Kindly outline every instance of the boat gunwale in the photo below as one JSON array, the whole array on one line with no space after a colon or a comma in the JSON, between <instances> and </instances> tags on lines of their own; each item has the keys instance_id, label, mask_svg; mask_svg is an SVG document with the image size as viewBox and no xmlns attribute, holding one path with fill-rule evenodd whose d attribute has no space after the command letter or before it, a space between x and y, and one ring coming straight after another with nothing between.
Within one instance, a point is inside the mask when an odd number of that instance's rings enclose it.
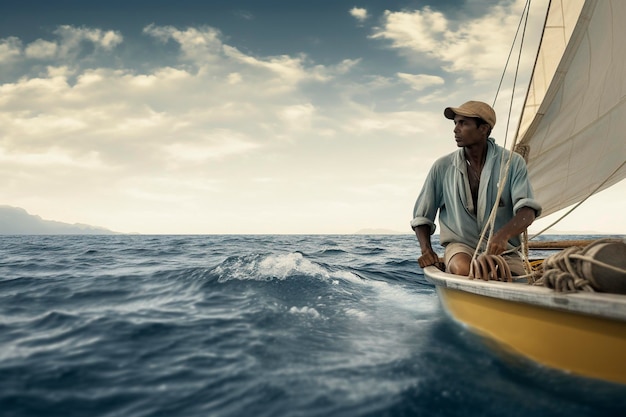
<instances>
[{"instance_id":1,"label":"boat gunwale","mask_svg":"<svg viewBox=\"0 0 626 417\"><path fill-rule=\"evenodd\" d=\"M557 292L552 289L541 286L534 286L524 282L513 282L487 281L465 277L444 272L433 266L423 268L426 279L434 285L451 289L458 290L513 302L517 302L574 313L597 316L618 321L626 321L626 295L594 292L580 292L572 293Z\"/></svg>"}]
</instances>

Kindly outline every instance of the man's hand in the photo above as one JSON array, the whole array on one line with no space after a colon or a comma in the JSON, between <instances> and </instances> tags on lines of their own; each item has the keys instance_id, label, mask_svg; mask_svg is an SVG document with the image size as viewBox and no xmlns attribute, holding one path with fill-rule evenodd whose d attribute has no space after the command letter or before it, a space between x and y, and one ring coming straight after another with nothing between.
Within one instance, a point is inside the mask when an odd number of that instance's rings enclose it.
<instances>
[{"instance_id":1,"label":"man's hand","mask_svg":"<svg viewBox=\"0 0 626 417\"><path fill-rule=\"evenodd\" d=\"M434 251L430 250L426 250L418 259L419 266L423 268L428 267L426 266L434 265L440 262L439 257Z\"/></svg>"},{"instance_id":2,"label":"man's hand","mask_svg":"<svg viewBox=\"0 0 626 417\"><path fill-rule=\"evenodd\" d=\"M522 207L512 219L493 235L487 248L487 253L493 255L499 255L508 249L507 248L508 240L512 237L520 234L535 220L535 213L534 209L527 207Z\"/></svg>"},{"instance_id":3,"label":"man's hand","mask_svg":"<svg viewBox=\"0 0 626 417\"><path fill-rule=\"evenodd\" d=\"M444 270L445 268L439 257L432 248L430 237L430 226L426 225L421 225L413 228L419 241L422 254L418 259L418 263L421 268L433 265L437 266L439 269Z\"/></svg>"},{"instance_id":4,"label":"man's hand","mask_svg":"<svg viewBox=\"0 0 626 417\"><path fill-rule=\"evenodd\" d=\"M508 240L504 236L500 236L496 233L491 239L487 248L487 254L494 255L499 255L503 253L503 252L507 250L507 246Z\"/></svg>"}]
</instances>

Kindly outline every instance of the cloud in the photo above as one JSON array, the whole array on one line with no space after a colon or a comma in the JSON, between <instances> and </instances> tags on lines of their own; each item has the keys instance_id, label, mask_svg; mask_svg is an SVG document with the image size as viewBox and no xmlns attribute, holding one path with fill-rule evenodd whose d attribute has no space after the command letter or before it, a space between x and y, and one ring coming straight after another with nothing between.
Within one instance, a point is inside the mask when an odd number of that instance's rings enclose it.
<instances>
[{"instance_id":1,"label":"cloud","mask_svg":"<svg viewBox=\"0 0 626 417\"><path fill-rule=\"evenodd\" d=\"M42 153L10 152L0 149L0 160L5 167L20 168L29 167L29 169L57 169L60 167L75 169L108 170L108 168L104 165L96 152L92 152L81 156L81 158L77 158L66 150L54 146Z\"/></svg>"},{"instance_id":2,"label":"cloud","mask_svg":"<svg viewBox=\"0 0 626 417\"><path fill-rule=\"evenodd\" d=\"M223 44L221 40L221 32L215 28L207 27L195 28L191 27L183 30L170 26L157 26L153 24L144 28L143 32L154 37L164 43L172 39L179 44L185 58L198 62L211 61L219 57L222 53Z\"/></svg>"},{"instance_id":3,"label":"cloud","mask_svg":"<svg viewBox=\"0 0 626 417\"><path fill-rule=\"evenodd\" d=\"M68 45L75 45L82 41L88 41L99 47L110 50L123 41L123 37L119 32L110 30L106 31L100 29L96 29L80 27L75 27L68 25L63 25L53 32L58 35L64 40L63 44Z\"/></svg>"},{"instance_id":4,"label":"cloud","mask_svg":"<svg viewBox=\"0 0 626 417\"><path fill-rule=\"evenodd\" d=\"M250 45L233 43L217 27L181 27L151 25L144 28L142 36L124 44L126 33L103 29L65 26L29 44L16 37L0 39L0 174L4 200L50 219L102 225L114 230L150 233L349 233L364 227L383 227L405 231L416 192L435 158L455 149L451 123L441 115L444 107L465 101L476 92L488 96L493 92L476 81L500 66L502 46L511 30L513 19L504 15L512 10L498 6L483 9L490 14L468 20L466 25L431 9L386 12L373 34L378 41L374 49L333 49L345 56L325 55L321 43L308 54L285 50L265 55L247 52ZM405 59L372 64L382 41ZM371 20L370 12L354 7L350 13L358 22Z\"/></svg>"},{"instance_id":5,"label":"cloud","mask_svg":"<svg viewBox=\"0 0 626 417\"><path fill-rule=\"evenodd\" d=\"M311 125L311 120L315 112L315 108L311 103L306 103L285 107L279 113L280 119L288 126L293 129L310 129Z\"/></svg>"},{"instance_id":6,"label":"cloud","mask_svg":"<svg viewBox=\"0 0 626 417\"><path fill-rule=\"evenodd\" d=\"M63 26L54 32L55 40L40 39L26 46L23 65L28 65L28 59L52 59L57 61L35 76L24 75L13 81L0 84L0 152L13 155L20 161L53 160L62 162L72 158L93 161L96 154L99 162L93 166L109 166L127 173L170 172L196 170L198 175L205 175L213 170L201 162L209 161L213 163L257 152L273 143L295 142L302 139L301 132L309 132L319 120L316 107L300 90L301 83L329 83L350 71L359 60L343 60L333 65L317 65L304 55L252 56L224 43L220 31L210 27L180 29L150 25L143 32L162 43L173 41L181 50L173 65L144 65L141 71L130 66L98 67L84 65L75 53L81 42L90 42L103 49L112 48L124 39L118 32ZM12 38L2 42L16 56L20 56L21 40ZM74 167L82 172L85 179L89 177L90 165L79 164ZM328 135L334 128L321 127L317 134Z\"/></svg>"},{"instance_id":7,"label":"cloud","mask_svg":"<svg viewBox=\"0 0 626 417\"><path fill-rule=\"evenodd\" d=\"M254 19L255 17L252 12L245 10L238 10L234 12L235 16L249 21Z\"/></svg>"},{"instance_id":8,"label":"cloud","mask_svg":"<svg viewBox=\"0 0 626 417\"><path fill-rule=\"evenodd\" d=\"M410 85L413 90L420 91L424 89L432 86L436 86L443 85L445 81L442 77L430 75L422 74L417 74L397 73L397 76L404 82Z\"/></svg>"},{"instance_id":9,"label":"cloud","mask_svg":"<svg viewBox=\"0 0 626 417\"><path fill-rule=\"evenodd\" d=\"M14 37L8 37L10 38L0 39L0 63L10 61L20 56L21 52L21 47L22 43L18 38Z\"/></svg>"},{"instance_id":10,"label":"cloud","mask_svg":"<svg viewBox=\"0 0 626 417\"><path fill-rule=\"evenodd\" d=\"M182 57L198 67L199 71L217 74L223 73L228 83L245 85L249 82L258 83L262 82L267 86L262 91L280 93L292 90L301 82L325 82L337 75L346 73L360 60L344 60L334 66L314 65L305 54L272 56L260 57L244 53L237 48L223 42L221 32L214 28L208 27L179 29L169 26L162 27L151 25L144 28L144 33L154 37L163 43L172 40L178 44L182 53Z\"/></svg>"},{"instance_id":11,"label":"cloud","mask_svg":"<svg viewBox=\"0 0 626 417\"><path fill-rule=\"evenodd\" d=\"M496 5L474 18L469 18L464 14L463 22L455 21L443 14L428 7L412 11L385 11L381 27L375 28L371 38L389 41L391 47L400 51L411 60L431 59L438 60L446 72L458 74L469 74L475 79L481 80L488 79L501 72L501 67L493 62L502 62L507 55L513 38L511 28L517 27L519 16L523 4L522 0L518 0L512 4Z\"/></svg>"},{"instance_id":12,"label":"cloud","mask_svg":"<svg viewBox=\"0 0 626 417\"><path fill-rule=\"evenodd\" d=\"M374 111L367 109L362 109L361 114L357 117L352 117L345 126L346 131L353 134L362 135L368 135L374 133L384 132L391 137L400 136L410 136L421 133L425 131L425 123L421 120L423 117L423 113L416 111L402 111L386 112Z\"/></svg>"},{"instance_id":13,"label":"cloud","mask_svg":"<svg viewBox=\"0 0 626 417\"><path fill-rule=\"evenodd\" d=\"M92 48L91 52L85 55L92 55L102 51L109 52L123 41L122 35L117 31L75 27L67 25L58 27L53 33L58 38L54 40L37 39L24 47L21 40L15 37L0 39L0 65L7 62L14 61L21 57L36 60L51 60L57 58L68 60L75 60L80 54L89 49L88 44Z\"/></svg>"},{"instance_id":14,"label":"cloud","mask_svg":"<svg viewBox=\"0 0 626 417\"><path fill-rule=\"evenodd\" d=\"M67 25L62 25L53 32L60 37L58 52L62 56L66 56L77 53L81 48L82 42L89 42L98 50L110 51L123 41L122 35L117 31L96 29L80 27L75 27Z\"/></svg>"},{"instance_id":15,"label":"cloud","mask_svg":"<svg viewBox=\"0 0 626 417\"><path fill-rule=\"evenodd\" d=\"M238 72L234 72L229 74L228 73L227 80L228 84L234 85L239 83L242 82L242 78L241 74L237 73Z\"/></svg>"},{"instance_id":16,"label":"cloud","mask_svg":"<svg viewBox=\"0 0 626 417\"><path fill-rule=\"evenodd\" d=\"M308 80L324 81L328 79L328 75L324 67L320 66L311 68L306 66L306 57L302 55L294 57L287 55L278 56L261 59L242 53L236 48L229 46L224 46L224 52L226 57L250 67L266 70L278 76L283 81L287 82L286 86L293 86L301 81Z\"/></svg>"},{"instance_id":17,"label":"cloud","mask_svg":"<svg viewBox=\"0 0 626 417\"><path fill-rule=\"evenodd\" d=\"M364 22L369 17L367 9L355 7L353 7L349 12L352 16L360 22Z\"/></svg>"},{"instance_id":18,"label":"cloud","mask_svg":"<svg viewBox=\"0 0 626 417\"><path fill-rule=\"evenodd\" d=\"M214 159L221 159L227 156L238 154L259 148L261 145L253 141L239 132L233 130L223 129L217 129L216 131L207 133L199 137L188 137L186 142L175 142L164 146L164 150L168 153L170 158L168 162L171 164L184 163L199 163Z\"/></svg>"},{"instance_id":19,"label":"cloud","mask_svg":"<svg viewBox=\"0 0 626 417\"><path fill-rule=\"evenodd\" d=\"M26 46L25 53L27 57L35 59L45 59L54 57L56 55L58 48L58 44L55 42L46 41L41 39L39 39Z\"/></svg>"},{"instance_id":20,"label":"cloud","mask_svg":"<svg viewBox=\"0 0 626 417\"><path fill-rule=\"evenodd\" d=\"M322 64L303 53L255 55L228 43L220 31L210 27L178 27L150 25L143 30L151 58L137 63L124 54L109 54L124 40L121 33L85 28L64 28L23 48L20 39L2 40L15 51L12 60L26 70L9 81L0 82L0 174L3 178L5 200L49 218L101 225L115 230L169 233L285 231L283 224L293 224L291 232L307 230L311 213L297 207L342 207L344 214L354 210L348 190L368 188L374 178L367 167L380 165L384 159L400 160L416 141L429 139L441 117L416 108L416 90L405 88L404 82L420 88L437 87L438 80L422 73L384 77L361 67L361 59L342 59ZM258 222L227 229L253 212ZM337 222L331 227L357 230L360 226ZM390 96L388 108L382 109L379 93ZM200 213L205 228L199 229L193 213ZM347 162L357 158L362 170ZM103 51L102 59L85 59ZM137 227L150 219L154 226ZM128 42L129 53L139 42ZM343 185L338 192L338 177Z\"/></svg>"},{"instance_id":21,"label":"cloud","mask_svg":"<svg viewBox=\"0 0 626 417\"><path fill-rule=\"evenodd\" d=\"M448 21L442 13L432 11L428 6L422 10L418 10L411 12L397 12L385 11L383 18L383 28L377 28L372 36L375 39L386 39L391 41L392 47L402 49L434 55L437 55L436 47L445 42L446 34L448 27Z\"/></svg>"}]
</instances>

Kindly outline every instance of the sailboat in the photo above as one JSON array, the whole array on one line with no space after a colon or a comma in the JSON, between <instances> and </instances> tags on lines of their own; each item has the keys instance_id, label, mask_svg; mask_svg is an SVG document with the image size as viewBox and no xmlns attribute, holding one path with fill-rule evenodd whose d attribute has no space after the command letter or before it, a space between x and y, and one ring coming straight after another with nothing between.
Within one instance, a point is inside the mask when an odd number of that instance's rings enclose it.
<instances>
[{"instance_id":1,"label":"sailboat","mask_svg":"<svg viewBox=\"0 0 626 417\"><path fill-rule=\"evenodd\" d=\"M590 196L621 181L626 174L626 0L552 0L548 7L543 33L518 127L514 149L525 157L536 199L542 203L544 216L582 202ZM626 385L626 295L603 292L559 292L545 286L530 285L526 280L509 282L475 279L449 274L433 266L424 268L425 278L435 285L442 304L450 316L506 350L540 364L576 375L618 383ZM626 256L619 253L610 255L623 264L618 275L626 282L623 266Z\"/></svg>"}]
</instances>

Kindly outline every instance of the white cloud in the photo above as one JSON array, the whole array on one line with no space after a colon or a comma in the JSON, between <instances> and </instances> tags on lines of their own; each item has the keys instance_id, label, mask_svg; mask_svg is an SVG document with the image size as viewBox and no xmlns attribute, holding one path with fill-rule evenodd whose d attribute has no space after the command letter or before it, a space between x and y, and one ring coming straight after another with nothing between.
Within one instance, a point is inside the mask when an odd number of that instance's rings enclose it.
<instances>
[{"instance_id":1,"label":"white cloud","mask_svg":"<svg viewBox=\"0 0 626 417\"><path fill-rule=\"evenodd\" d=\"M81 68L78 58L67 55L83 41L94 42L108 49L123 38L112 32L64 26L54 33L63 39L58 43L40 39L29 45L27 54L31 57L50 57L56 49L56 57L63 65L47 67L47 72L34 77L24 76L13 82L0 84L0 152L19 151L26 162L31 154L34 159L62 150L74 158L86 158L90 155L97 155L103 163L129 173L166 172L172 173L183 170L196 170L199 177L212 170L200 163L209 160L214 163L255 152L273 142L301 140L301 132L309 132L315 122L316 107L307 100L302 100L298 85L303 82L330 82L336 77L349 72L358 60L344 60L333 66L314 65L304 55L265 57L253 57L222 43L219 31L209 28L178 30L171 27L149 26L144 31L162 41L173 40L181 46L180 67L158 66L142 72L129 68ZM323 126L317 134L327 135L335 129ZM11 43L18 52L19 39L13 39ZM207 53L212 55L212 62L207 64ZM182 61L190 59L194 65L190 66Z\"/></svg>"},{"instance_id":2,"label":"white cloud","mask_svg":"<svg viewBox=\"0 0 626 417\"><path fill-rule=\"evenodd\" d=\"M19 57L21 53L21 47L22 43L18 38L14 37L10 37L5 39L0 39L0 63L3 63Z\"/></svg>"},{"instance_id":3,"label":"white cloud","mask_svg":"<svg viewBox=\"0 0 626 417\"><path fill-rule=\"evenodd\" d=\"M419 91L432 86L438 86L444 84L444 79L438 76L429 75L423 74L417 74L397 73L398 77L404 82L410 85L413 90Z\"/></svg>"},{"instance_id":4,"label":"white cloud","mask_svg":"<svg viewBox=\"0 0 626 417\"><path fill-rule=\"evenodd\" d=\"M58 45L54 42L51 42L39 39L26 46L25 53L27 57L37 59L43 59L50 58L54 57L58 49Z\"/></svg>"},{"instance_id":5,"label":"white cloud","mask_svg":"<svg viewBox=\"0 0 626 417\"><path fill-rule=\"evenodd\" d=\"M214 76L220 73L229 84L247 87L247 83L252 83L256 85L263 85L262 89L248 90L248 94L270 93L275 94L281 94L287 91L291 91L301 82L326 82L338 75L345 74L358 64L359 60L346 59L334 66L313 65L307 56L303 54L260 57L244 53L235 47L224 43L220 31L210 27L179 29L169 26L162 27L151 25L143 29L145 33L163 42L172 40L179 44L183 58L196 65L200 73L210 73Z\"/></svg>"},{"instance_id":6,"label":"white cloud","mask_svg":"<svg viewBox=\"0 0 626 417\"><path fill-rule=\"evenodd\" d=\"M501 73L503 62L508 53L513 37L512 28L516 28L524 1L518 0L512 4L494 6L472 19L466 19L461 22L451 20L442 13L435 11L428 7L419 10L394 12L386 11L383 17L383 25L375 29L371 38L389 40L392 47L399 50L410 59L417 60L426 58L439 60L444 70L455 74L468 73L475 79L488 79Z\"/></svg>"},{"instance_id":7,"label":"white cloud","mask_svg":"<svg viewBox=\"0 0 626 417\"><path fill-rule=\"evenodd\" d=\"M312 67L306 67L306 57L302 55L295 57L285 55L261 59L241 53L236 47L224 46L224 52L227 57L233 60L258 69L263 69L271 72L287 83L286 86L292 87L299 82L306 80L325 81L329 79L329 75L324 67L320 66Z\"/></svg>"},{"instance_id":8,"label":"white cloud","mask_svg":"<svg viewBox=\"0 0 626 417\"><path fill-rule=\"evenodd\" d=\"M144 41L151 42L155 58L139 63L124 60L127 55L115 55L114 67L107 67L112 60L82 59L85 52L109 54L123 39L121 34L86 28L57 32L49 39L41 39L23 48L18 38L0 39L0 56L7 56L27 70L8 81L0 81L0 168L4 201L50 219L95 224L122 231L152 233L349 233L367 226L405 230L412 205L427 166L437 157L455 148L451 125L441 114L445 106L463 102L455 98L477 89L470 72L457 72L467 81L449 86L430 69L393 70L396 75L371 72L366 59L340 59L323 65L306 54L255 55L228 43L218 29L204 27L180 29L152 25L145 29ZM427 54L437 62L452 67L454 54L431 55L435 43L417 53L409 35L406 46L396 47L421 59ZM422 28L427 40L444 35ZM36 58L49 60L44 71ZM376 168L394 173L390 177Z\"/></svg>"},{"instance_id":9,"label":"white cloud","mask_svg":"<svg viewBox=\"0 0 626 417\"><path fill-rule=\"evenodd\" d=\"M445 41L446 33L448 29L448 21L442 13L432 11L428 6L422 10L418 10L411 12L397 12L385 11L384 17L384 27L378 28L372 36L375 39L380 38L390 40L393 47L398 48L435 55L437 54L436 48Z\"/></svg>"},{"instance_id":10,"label":"white cloud","mask_svg":"<svg viewBox=\"0 0 626 417\"><path fill-rule=\"evenodd\" d=\"M286 107L279 111L279 117L285 124L287 126L292 129L305 129L307 130L311 128L311 124L312 118L315 112L315 107L309 103L304 104L299 104Z\"/></svg>"},{"instance_id":11,"label":"white cloud","mask_svg":"<svg viewBox=\"0 0 626 417\"><path fill-rule=\"evenodd\" d=\"M261 145L256 143L239 132L225 129L220 129L203 135L199 138L195 137L186 142L174 142L163 147L172 159L167 162L177 164L177 163L202 162L213 159L221 159L227 156L243 153L259 148Z\"/></svg>"},{"instance_id":12,"label":"white cloud","mask_svg":"<svg viewBox=\"0 0 626 417\"><path fill-rule=\"evenodd\" d=\"M54 104L55 96L67 91L68 86L66 76L54 74L47 77L23 78L13 83L7 83L0 85L0 109L10 112L23 111L45 111L50 105Z\"/></svg>"},{"instance_id":13,"label":"white cloud","mask_svg":"<svg viewBox=\"0 0 626 417\"><path fill-rule=\"evenodd\" d=\"M337 79L350 72L360 60L344 59L333 65L319 65L303 55L252 56L222 42L219 32L205 28L178 30L153 26L146 30L162 41L172 40L180 46L181 54L168 66L155 66L142 70L121 66L114 68L84 68L75 53L78 43L41 40L31 44L30 55L44 57L58 45L56 55L48 58L58 61L42 74L20 78L0 85L0 159L13 162L0 168L5 184L5 199L48 218L84 222L126 231L209 232L219 225L245 215L243 208L252 201L267 221L256 224L256 233L272 229L266 222L280 214L273 208L287 189L318 165L320 140L346 140L341 134L349 131L351 106L338 112L324 108L320 111L302 89L312 83L333 84L336 97L343 99ZM207 211L202 230L197 229L197 221L185 214L169 215L182 211ZM161 220L155 228L137 226L148 218ZM163 204L149 213L145 209L155 202ZM257 181L258 178L279 178L286 181ZM215 201L213 195L218 192L223 200ZM38 165L51 171L31 169Z\"/></svg>"},{"instance_id":14,"label":"white cloud","mask_svg":"<svg viewBox=\"0 0 626 417\"><path fill-rule=\"evenodd\" d=\"M234 73L230 73L227 77L227 82L232 85L242 82L242 75L236 72L232 72Z\"/></svg>"},{"instance_id":15,"label":"white cloud","mask_svg":"<svg viewBox=\"0 0 626 417\"><path fill-rule=\"evenodd\" d=\"M66 59L75 58L80 52L84 51L84 42L90 43L94 48L94 52L101 51L110 51L123 41L123 37L119 32L110 30L106 31L100 29L80 28L67 25L63 25L58 27L53 33L57 36L58 40L52 41L42 39L38 39L30 43L23 48L23 42L17 38L11 37L4 39L0 39L0 63L18 59L22 54L27 58L40 60L58 57Z\"/></svg>"},{"instance_id":16,"label":"white cloud","mask_svg":"<svg viewBox=\"0 0 626 417\"><path fill-rule=\"evenodd\" d=\"M358 59L346 59L342 60L339 64L333 67L330 67L330 71L335 75L340 74L345 74L349 72L362 61L361 60L360 58Z\"/></svg>"},{"instance_id":17,"label":"white cloud","mask_svg":"<svg viewBox=\"0 0 626 417\"><path fill-rule=\"evenodd\" d=\"M360 22L364 21L369 17L367 9L355 7L353 7L349 12L352 16Z\"/></svg>"},{"instance_id":18,"label":"white cloud","mask_svg":"<svg viewBox=\"0 0 626 417\"><path fill-rule=\"evenodd\" d=\"M351 118L346 125L346 130L351 133L360 135L384 132L388 137L403 136L409 136L421 133L425 131L425 123L428 123L424 119L423 113L412 111L382 112L378 112L370 110L362 109L362 114L358 117Z\"/></svg>"},{"instance_id":19,"label":"white cloud","mask_svg":"<svg viewBox=\"0 0 626 417\"><path fill-rule=\"evenodd\" d=\"M184 31L171 26L157 26L153 24L144 28L143 32L156 38L165 43L171 39L180 45L184 57L198 62L211 61L221 55L223 44L221 40L221 34L219 30L210 27L194 28L188 28Z\"/></svg>"},{"instance_id":20,"label":"white cloud","mask_svg":"<svg viewBox=\"0 0 626 417\"><path fill-rule=\"evenodd\" d=\"M80 51L82 42L89 42L98 49L110 51L123 41L123 37L119 32L110 30L106 31L100 29L84 28L79 28L67 25L63 25L53 32L61 38L58 51L61 56L67 56L71 54L75 54Z\"/></svg>"},{"instance_id":21,"label":"white cloud","mask_svg":"<svg viewBox=\"0 0 626 417\"><path fill-rule=\"evenodd\" d=\"M32 153L20 151L10 152L6 150L0 149L0 160L5 167L14 169L17 168L22 169L27 166L30 169L52 169L65 168L78 169L101 170L108 170L107 166L103 164L98 154L93 152L83 155L79 158L68 152L68 150L54 146L42 153Z\"/></svg>"}]
</instances>

